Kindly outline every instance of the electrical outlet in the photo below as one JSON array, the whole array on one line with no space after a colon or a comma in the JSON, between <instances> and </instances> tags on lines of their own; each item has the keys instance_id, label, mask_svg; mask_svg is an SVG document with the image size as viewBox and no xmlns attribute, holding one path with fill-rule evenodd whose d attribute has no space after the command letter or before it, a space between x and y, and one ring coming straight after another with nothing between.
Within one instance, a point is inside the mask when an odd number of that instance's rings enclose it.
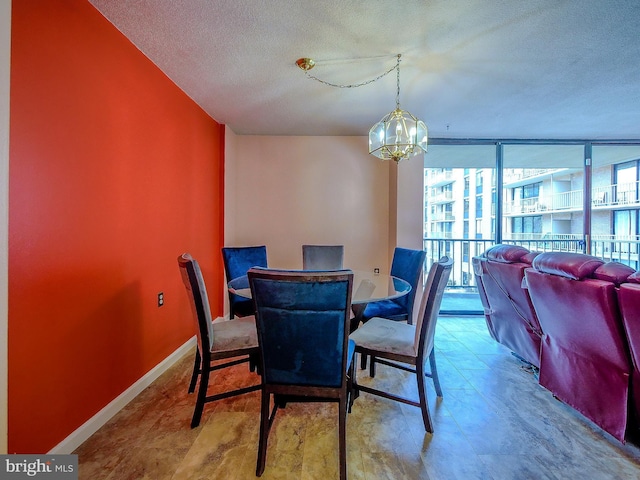
<instances>
[{"instance_id":1,"label":"electrical outlet","mask_svg":"<svg viewBox=\"0 0 640 480\"><path fill-rule=\"evenodd\" d=\"M164 296L163 292L159 292L157 298L157 303L158 307L162 307L164 304Z\"/></svg>"},{"instance_id":2,"label":"electrical outlet","mask_svg":"<svg viewBox=\"0 0 640 480\"><path fill-rule=\"evenodd\" d=\"M380 273L380 269L378 268L374 268L374 274L378 275Z\"/></svg>"}]
</instances>

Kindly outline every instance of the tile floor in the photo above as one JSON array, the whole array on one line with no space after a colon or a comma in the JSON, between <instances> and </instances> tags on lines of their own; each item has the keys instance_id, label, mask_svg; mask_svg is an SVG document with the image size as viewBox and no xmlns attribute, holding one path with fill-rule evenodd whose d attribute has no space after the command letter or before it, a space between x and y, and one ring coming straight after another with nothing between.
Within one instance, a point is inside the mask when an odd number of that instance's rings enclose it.
<instances>
[{"instance_id":1,"label":"tile floor","mask_svg":"<svg viewBox=\"0 0 640 480\"><path fill-rule=\"evenodd\" d=\"M437 357L444 398L437 400L431 384L428 393L436 433L425 434L419 409L362 393L356 401L347 423L349 479L369 479L491 480L556 479L623 480L640 478L640 448L632 444L623 445L551 396L510 352L489 338L483 317L440 317L436 334ZM96 480L159 479L253 479L255 475L259 412L259 392L207 405L199 428L189 429L194 397L186 393L193 357L187 356L177 363L79 448L79 479ZM266 470L262 479L334 479L338 477L336 404L292 404L279 412L270 435ZM379 366L375 381L417 396L415 382L411 375ZM219 381L223 384L249 383L258 379L244 365L230 368ZM358 381L366 385L370 380L365 371L358 371Z\"/></svg>"}]
</instances>

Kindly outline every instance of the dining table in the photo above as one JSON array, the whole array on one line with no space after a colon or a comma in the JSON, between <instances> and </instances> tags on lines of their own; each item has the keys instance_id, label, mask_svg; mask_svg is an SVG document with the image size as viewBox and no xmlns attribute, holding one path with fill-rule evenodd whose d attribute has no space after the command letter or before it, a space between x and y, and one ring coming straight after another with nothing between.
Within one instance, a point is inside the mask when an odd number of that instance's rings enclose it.
<instances>
[{"instance_id":1,"label":"dining table","mask_svg":"<svg viewBox=\"0 0 640 480\"><path fill-rule=\"evenodd\" d=\"M367 304L376 301L396 299L408 294L411 290L411 285L405 280L386 274L369 271L357 270L351 270L354 276L352 294L352 309L354 316L351 321L351 331L355 330L360 323L362 314ZM249 286L248 277L244 275L228 282L228 288L232 293L245 298L251 298L251 291Z\"/></svg>"}]
</instances>

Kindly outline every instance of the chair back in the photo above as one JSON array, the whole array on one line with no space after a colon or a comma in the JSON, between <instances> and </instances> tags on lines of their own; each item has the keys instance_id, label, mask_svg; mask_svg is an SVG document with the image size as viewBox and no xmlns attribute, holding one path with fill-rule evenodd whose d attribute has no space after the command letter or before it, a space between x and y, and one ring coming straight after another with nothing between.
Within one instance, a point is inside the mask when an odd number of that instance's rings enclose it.
<instances>
[{"instance_id":1,"label":"chair back","mask_svg":"<svg viewBox=\"0 0 640 480\"><path fill-rule=\"evenodd\" d=\"M434 339L437 320L443 296L444 290L448 282L454 260L444 255L440 260L432 265L429 271L420 306L420 309L416 325L415 342L418 355L423 354L425 358L430 354L434 346Z\"/></svg>"},{"instance_id":2,"label":"chair back","mask_svg":"<svg viewBox=\"0 0 640 480\"><path fill-rule=\"evenodd\" d=\"M235 247L223 247L222 252L223 260L227 282L239 277L244 276L250 268L255 266L264 267L268 267L266 246Z\"/></svg>"},{"instance_id":3,"label":"chair back","mask_svg":"<svg viewBox=\"0 0 640 480\"><path fill-rule=\"evenodd\" d=\"M411 286L411 291L406 295L394 300L394 301L402 306L407 310L409 322L411 323L412 313L416 293L419 280L423 270L426 254L424 250L414 250L396 247L394 253L390 275L406 280Z\"/></svg>"},{"instance_id":4,"label":"chair back","mask_svg":"<svg viewBox=\"0 0 640 480\"><path fill-rule=\"evenodd\" d=\"M346 270L326 272L293 271L257 268L251 268L248 273L249 282L256 310L256 323L262 364L263 384L275 384L328 387L340 387L346 384L346 372L353 272Z\"/></svg>"},{"instance_id":5,"label":"chair back","mask_svg":"<svg viewBox=\"0 0 640 480\"><path fill-rule=\"evenodd\" d=\"M338 270L343 268L344 246L342 245L302 245L303 261L303 270Z\"/></svg>"},{"instance_id":6,"label":"chair back","mask_svg":"<svg viewBox=\"0 0 640 480\"><path fill-rule=\"evenodd\" d=\"M206 287L198 262L187 252L178 257L178 264L182 279L187 292L192 312L192 317L196 326L198 349L203 357L203 361L210 351L213 345L213 331L212 320Z\"/></svg>"}]
</instances>

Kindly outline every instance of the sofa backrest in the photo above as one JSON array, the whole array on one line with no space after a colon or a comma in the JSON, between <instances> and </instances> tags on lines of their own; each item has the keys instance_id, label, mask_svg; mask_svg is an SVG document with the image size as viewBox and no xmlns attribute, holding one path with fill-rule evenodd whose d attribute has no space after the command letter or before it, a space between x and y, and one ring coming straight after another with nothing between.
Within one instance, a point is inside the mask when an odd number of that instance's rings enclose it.
<instances>
[{"instance_id":1,"label":"sofa backrest","mask_svg":"<svg viewBox=\"0 0 640 480\"><path fill-rule=\"evenodd\" d=\"M624 440L627 416L627 400L631 367L628 348L617 300L617 284L629 275L628 267L621 264L608 264L595 257L578 253L558 252L546 252L536 256L532 263L532 268L526 270L525 276L531 298L544 334L541 351L540 382L561 400L575 408L618 439Z\"/></svg>"},{"instance_id":2,"label":"sofa backrest","mask_svg":"<svg viewBox=\"0 0 640 480\"><path fill-rule=\"evenodd\" d=\"M621 312L623 325L626 335L629 347L631 362L633 367L631 384L632 388L631 403L633 415L633 419L636 429L640 428L640 272L634 272L620 286L618 292L618 299Z\"/></svg>"},{"instance_id":3,"label":"sofa backrest","mask_svg":"<svg viewBox=\"0 0 640 480\"><path fill-rule=\"evenodd\" d=\"M494 339L528 362L536 366L539 366L539 357L541 330L537 317L527 290L522 285L525 270L530 267L535 254L520 246L500 244L489 249L481 256L473 258L474 273L485 312L485 316L489 330Z\"/></svg>"}]
</instances>

